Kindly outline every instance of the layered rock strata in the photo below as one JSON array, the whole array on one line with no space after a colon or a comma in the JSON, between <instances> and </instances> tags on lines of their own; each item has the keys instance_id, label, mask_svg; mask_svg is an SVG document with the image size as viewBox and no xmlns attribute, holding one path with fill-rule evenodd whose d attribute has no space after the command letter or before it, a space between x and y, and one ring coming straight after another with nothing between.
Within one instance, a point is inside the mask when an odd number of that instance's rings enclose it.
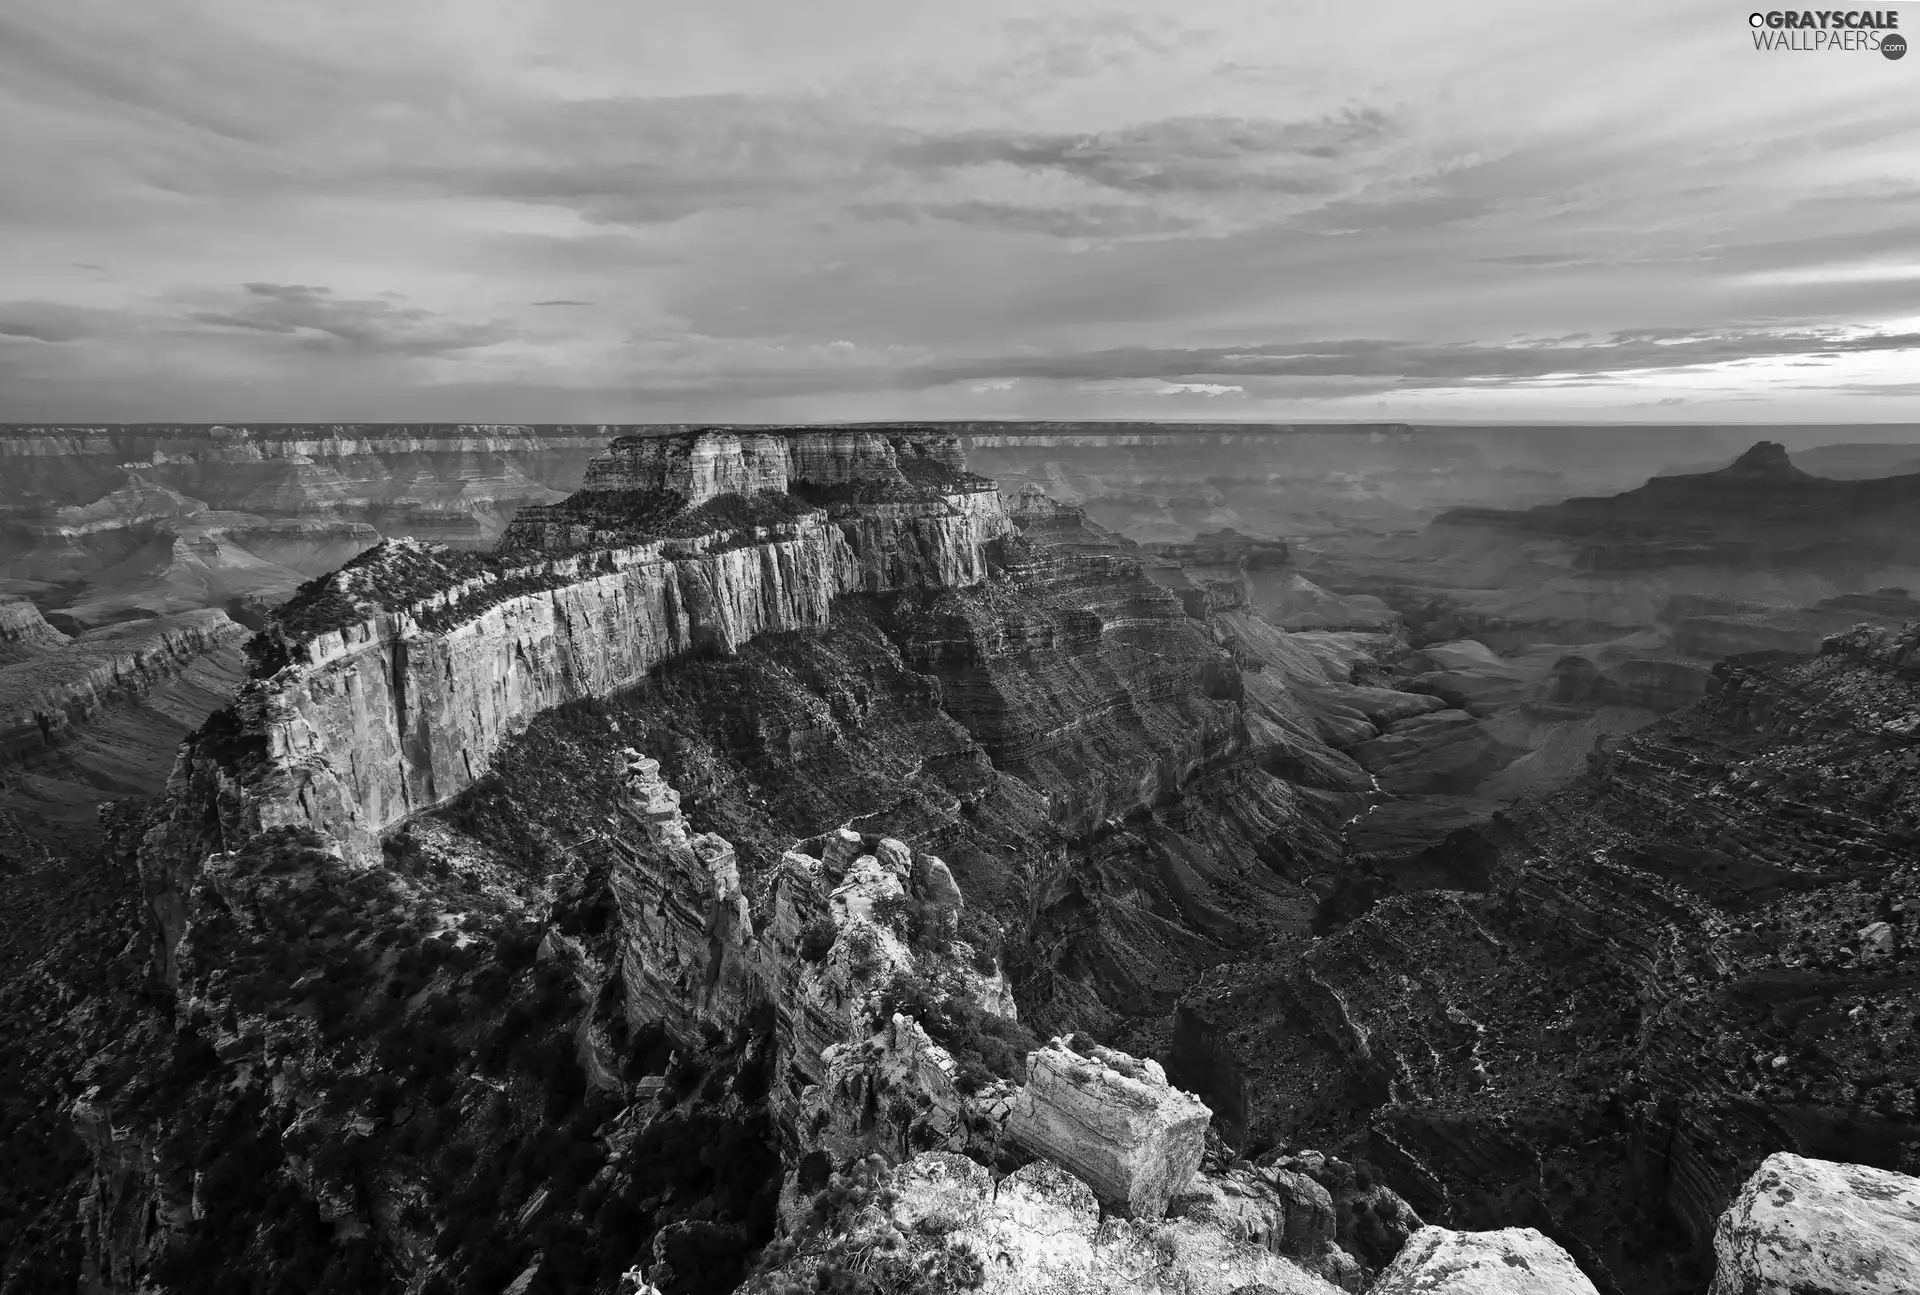
<instances>
[{"instance_id":1,"label":"layered rock strata","mask_svg":"<svg viewBox=\"0 0 1920 1295\"><path fill-rule=\"evenodd\" d=\"M1128 1217L1152 1219L1163 1215L1169 1200L1184 1190L1201 1163L1211 1112L1195 1098L1170 1086L1160 1065L1095 1045L1082 1055L1058 1040L1028 1058L1029 1082L1015 1099L1007 1135L1032 1153L1057 1162L1087 1183L1102 1201Z\"/></svg>"},{"instance_id":2,"label":"layered rock strata","mask_svg":"<svg viewBox=\"0 0 1920 1295\"><path fill-rule=\"evenodd\" d=\"M221 611L208 610L150 621L135 621L91 631L74 639L34 637L41 650L11 665L0 666L0 764L33 764L75 739L103 709L119 701L137 700L207 655L224 651L234 665L246 632Z\"/></svg>"},{"instance_id":3,"label":"layered rock strata","mask_svg":"<svg viewBox=\"0 0 1920 1295\"><path fill-rule=\"evenodd\" d=\"M1594 750L1586 771L1558 793L1516 806L1449 850L1479 869L1478 894L1451 889L1393 896L1316 945L1274 948L1258 963L1211 977L1190 1002L1191 1078L1204 1100L1221 1091L1247 1103L1248 1141L1278 1137L1339 1145L1340 1129L1432 1223L1480 1229L1520 1216L1569 1251L1603 1291L1698 1290L1710 1277L1716 1220L1764 1157L1781 1150L1908 1173L1920 1163L1920 1119L1913 1104L1920 1060L1908 1023L1919 1006L1911 973L1911 913L1920 910L1920 811L1911 774L1920 709L1909 653L1914 634L1867 628L1832 639L1822 656L1754 658L1720 664L1705 699Z\"/></svg>"},{"instance_id":4,"label":"layered rock strata","mask_svg":"<svg viewBox=\"0 0 1920 1295\"><path fill-rule=\"evenodd\" d=\"M279 611L267 635L278 668L264 670L241 698L237 722L265 751L247 780L254 821L263 828L293 822L323 831L357 857L370 857L379 836L410 815L445 803L485 773L496 749L535 715L558 704L628 688L665 661L703 649L727 653L762 633L823 628L835 597L850 593L969 585L987 577L990 544L1011 529L994 493L970 489L905 504L848 505L856 515L839 525L815 508L800 507L774 526L753 525L578 553L481 559L407 541L390 541L310 588ZM851 477L866 460L894 453L886 440L862 459L862 440L853 438L809 459L841 463ZM692 435L646 445L705 453L713 437Z\"/></svg>"}]
</instances>

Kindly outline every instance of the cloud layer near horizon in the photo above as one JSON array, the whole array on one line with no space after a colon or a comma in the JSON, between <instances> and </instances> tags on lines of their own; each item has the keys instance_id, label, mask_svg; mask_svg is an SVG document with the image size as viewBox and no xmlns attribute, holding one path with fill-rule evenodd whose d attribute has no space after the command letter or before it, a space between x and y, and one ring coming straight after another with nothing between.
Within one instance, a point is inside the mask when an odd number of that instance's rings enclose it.
<instances>
[{"instance_id":1,"label":"cloud layer near horizon","mask_svg":"<svg viewBox=\"0 0 1920 1295\"><path fill-rule=\"evenodd\" d=\"M1385 6L1209 0L1120 4L823 0L819 4L465 0L164 0L15 0L0 23L0 300L0 420L620 420L972 417L1920 419L1920 66L1865 52L1756 52L1740 13L1652 4Z\"/></svg>"}]
</instances>

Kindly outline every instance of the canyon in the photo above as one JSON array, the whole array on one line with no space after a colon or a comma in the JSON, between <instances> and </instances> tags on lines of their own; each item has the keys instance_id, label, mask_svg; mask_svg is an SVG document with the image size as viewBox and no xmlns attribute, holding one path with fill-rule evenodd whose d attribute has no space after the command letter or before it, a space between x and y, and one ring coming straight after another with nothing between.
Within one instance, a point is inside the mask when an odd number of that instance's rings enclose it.
<instances>
[{"instance_id":1,"label":"canyon","mask_svg":"<svg viewBox=\"0 0 1920 1295\"><path fill-rule=\"evenodd\" d=\"M1831 565L1776 517L1749 566L1778 580L1745 610L1683 602L1673 500L1722 500L1685 523L1733 540L1754 504L1803 516L1799 470L1764 445L1725 469L1649 482L1660 502L1562 499L1531 450L1522 437L1441 440L1384 471L1358 525L1282 527L1252 510L1260 479L1183 504L1210 455L1349 463L1303 479L1304 515L1358 495L1338 476L1404 428L1269 436L915 427L606 429L571 492L529 493L483 548L381 537L257 603L121 620L73 634L32 602L3 603L6 648L42 697L13 722L15 759L86 765L86 735L226 652L232 702L198 713L157 798L106 805L92 864L25 856L0 876L21 923L5 1008L35 1026L21 1085L64 1123L33 1146L41 1186L8 1200L6 1292L67 1272L87 1290L248 1289L278 1273L308 1286L451 1291L814 1289L861 1256L954 1288L1061 1289L1150 1280L1189 1290L1419 1290L1462 1263L1537 1264L1544 1291L1702 1291L1745 1182L1782 1149L1910 1175L1920 1168L1906 919L1920 899L1908 765L1920 715L1898 546ZM1618 531L1647 550L1630 579L1670 581L1614 619L1492 611L1447 544L1509 569L1532 562L1535 595L1616 573L1567 557ZM1898 476L1869 482L1854 530L1885 543L1908 498ZM1500 482L1431 470L1464 444L1501 447ZM1392 548L1410 517L1441 560L1418 580ZM135 629L157 638L137 670L87 664ZM364 427L275 445L415 443ZM9 1139L46 1127L9 1112Z\"/></svg>"}]
</instances>

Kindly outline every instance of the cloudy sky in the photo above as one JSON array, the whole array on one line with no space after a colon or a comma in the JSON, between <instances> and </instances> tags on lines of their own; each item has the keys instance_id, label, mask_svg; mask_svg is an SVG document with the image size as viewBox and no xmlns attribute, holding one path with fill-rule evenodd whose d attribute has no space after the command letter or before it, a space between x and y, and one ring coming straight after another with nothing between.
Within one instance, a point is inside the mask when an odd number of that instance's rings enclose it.
<instances>
[{"instance_id":1,"label":"cloudy sky","mask_svg":"<svg viewBox=\"0 0 1920 1295\"><path fill-rule=\"evenodd\" d=\"M1006 0L6 0L0 27L0 420L623 420L1026 417L1920 420L1920 57L1755 51L1743 10L1720 2L1131 0L1118 6Z\"/></svg>"}]
</instances>

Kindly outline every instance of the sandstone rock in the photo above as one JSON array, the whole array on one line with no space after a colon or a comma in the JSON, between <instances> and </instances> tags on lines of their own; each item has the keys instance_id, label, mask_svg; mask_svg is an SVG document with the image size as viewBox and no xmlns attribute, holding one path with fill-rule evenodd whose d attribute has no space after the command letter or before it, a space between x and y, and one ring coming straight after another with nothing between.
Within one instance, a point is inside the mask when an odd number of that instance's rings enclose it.
<instances>
[{"instance_id":1,"label":"sandstone rock","mask_svg":"<svg viewBox=\"0 0 1920 1295\"><path fill-rule=\"evenodd\" d=\"M1210 1225L1226 1235L1291 1259L1306 1269L1349 1291L1359 1289L1363 1272L1359 1261L1335 1245L1336 1223L1332 1199L1326 1189L1304 1174L1282 1169L1251 1169L1243 1167L1221 1175L1198 1175L1187 1191L1169 1204L1170 1215Z\"/></svg>"},{"instance_id":2,"label":"sandstone rock","mask_svg":"<svg viewBox=\"0 0 1920 1295\"><path fill-rule=\"evenodd\" d=\"M891 838L884 838L877 843L874 854L879 862L904 881L911 875L912 853L904 843Z\"/></svg>"},{"instance_id":3,"label":"sandstone rock","mask_svg":"<svg viewBox=\"0 0 1920 1295\"><path fill-rule=\"evenodd\" d=\"M845 871L862 852L862 835L842 826L826 835L822 858L825 868L836 878L843 875Z\"/></svg>"},{"instance_id":4,"label":"sandstone rock","mask_svg":"<svg viewBox=\"0 0 1920 1295\"><path fill-rule=\"evenodd\" d=\"M1151 1218L1163 1215L1169 1198L1184 1189L1201 1163L1210 1113L1199 1100L1168 1085L1160 1065L1096 1046L1084 1057L1057 1040L1028 1056L1029 1080L1016 1102L1007 1130L1009 1138L1033 1153L1059 1162L1085 1181L1112 1209L1132 1217Z\"/></svg>"},{"instance_id":5,"label":"sandstone rock","mask_svg":"<svg viewBox=\"0 0 1920 1295\"><path fill-rule=\"evenodd\" d=\"M1598 1295L1594 1286L1563 1249L1533 1228L1513 1228L1484 1232L1462 1232L1428 1225L1414 1234L1393 1262L1369 1289L1369 1295Z\"/></svg>"},{"instance_id":6,"label":"sandstone rock","mask_svg":"<svg viewBox=\"0 0 1920 1295\"><path fill-rule=\"evenodd\" d=\"M1880 1169L1776 1153L1766 1159L1721 1217L1713 1238L1717 1267L1710 1295L1905 1295L1920 1289L1920 1179Z\"/></svg>"},{"instance_id":7,"label":"sandstone rock","mask_svg":"<svg viewBox=\"0 0 1920 1295\"><path fill-rule=\"evenodd\" d=\"M854 920L871 921L874 903L883 898L904 895L905 891L900 875L873 855L862 855L849 866L842 882L832 893L832 906L836 922L843 924Z\"/></svg>"},{"instance_id":8,"label":"sandstone rock","mask_svg":"<svg viewBox=\"0 0 1920 1295\"><path fill-rule=\"evenodd\" d=\"M69 641L68 636L45 621L35 604L23 597L0 596L0 664L24 659L56 649Z\"/></svg>"},{"instance_id":9,"label":"sandstone rock","mask_svg":"<svg viewBox=\"0 0 1920 1295\"><path fill-rule=\"evenodd\" d=\"M912 890L915 897L925 903L958 909L965 905L962 894L945 862L936 856L922 854L915 856L912 867Z\"/></svg>"}]
</instances>

